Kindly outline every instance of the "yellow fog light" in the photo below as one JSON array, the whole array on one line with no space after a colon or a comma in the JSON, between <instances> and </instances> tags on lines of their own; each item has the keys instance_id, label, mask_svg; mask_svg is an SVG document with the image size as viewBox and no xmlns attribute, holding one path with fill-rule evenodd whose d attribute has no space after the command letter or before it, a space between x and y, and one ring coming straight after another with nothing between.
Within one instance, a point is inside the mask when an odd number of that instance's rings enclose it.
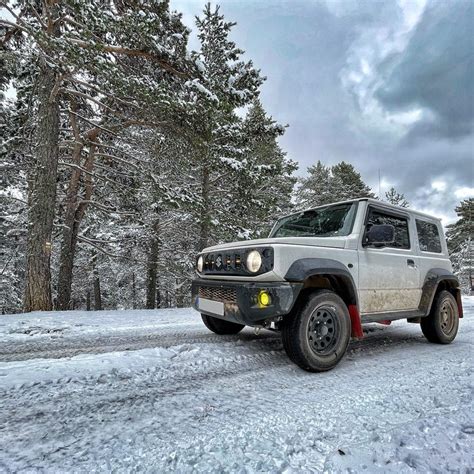
<instances>
[{"instance_id":1,"label":"yellow fog light","mask_svg":"<svg viewBox=\"0 0 474 474\"><path fill-rule=\"evenodd\" d=\"M258 301L261 306L269 306L271 303L271 297L269 293L267 291L263 290L258 294Z\"/></svg>"}]
</instances>

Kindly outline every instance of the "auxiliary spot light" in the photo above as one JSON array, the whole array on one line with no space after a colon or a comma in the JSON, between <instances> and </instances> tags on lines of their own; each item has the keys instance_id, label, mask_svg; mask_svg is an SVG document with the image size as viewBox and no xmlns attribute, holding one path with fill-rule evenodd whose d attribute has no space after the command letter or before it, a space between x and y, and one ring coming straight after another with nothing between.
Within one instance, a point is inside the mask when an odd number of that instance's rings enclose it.
<instances>
[{"instance_id":1,"label":"auxiliary spot light","mask_svg":"<svg viewBox=\"0 0 474 474\"><path fill-rule=\"evenodd\" d=\"M271 297L269 293L265 290L261 290L258 295L258 301L261 306L265 307L270 305L271 303Z\"/></svg>"}]
</instances>

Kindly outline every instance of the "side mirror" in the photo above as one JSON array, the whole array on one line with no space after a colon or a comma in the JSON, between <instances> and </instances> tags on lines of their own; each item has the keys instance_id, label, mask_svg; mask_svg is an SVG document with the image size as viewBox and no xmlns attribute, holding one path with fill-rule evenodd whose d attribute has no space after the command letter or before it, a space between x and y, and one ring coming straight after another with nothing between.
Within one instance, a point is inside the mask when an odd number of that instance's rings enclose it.
<instances>
[{"instance_id":1,"label":"side mirror","mask_svg":"<svg viewBox=\"0 0 474 474\"><path fill-rule=\"evenodd\" d=\"M365 242L366 245L383 246L394 242L395 233L395 229L393 225L384 224L382 225L372 225L366 233L366 237Z\"/></svg>"}]
</instances>

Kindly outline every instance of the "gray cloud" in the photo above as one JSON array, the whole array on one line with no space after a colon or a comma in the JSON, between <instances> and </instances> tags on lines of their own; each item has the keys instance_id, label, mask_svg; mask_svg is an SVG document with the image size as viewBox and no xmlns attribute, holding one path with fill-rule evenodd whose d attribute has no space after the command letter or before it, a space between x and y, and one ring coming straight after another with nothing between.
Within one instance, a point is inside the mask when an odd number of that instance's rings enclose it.
<instances>
[{"instance_id":1,"label":"gray cloud","mask_svg":"<svg viewBox=\"0 0 474 474\"><path fill-rule=\"evenodd\" d=\"M300 163L300 175L319 159L330 165L342 160L350 161L361 173L366 182L377 192L379 168L382 176L382 194L392 185L405 194L414 207L447 217L445 222L455 219L454 207L459 200L459 189L473 188L473 154L472 111L473 89L472 64L473 46L468 23L473 18L471 2L464 0L429 3L425 9L415 0L401 1L299 0L285 1L245 0L221 0L222 11L228 19L238 22L231 36L268 78L262 89L262 100L268 111L279 121L291 125L280 142L290 157ZM204 3L199 0L171 0L172 7L185 12L185 21L198 13Z\"/></svg>"},{"instance_id":2,"label":"gray cloud","mask_svg":"<svg viewBox=\"0 0 474 474\"><path fill-rule=\"evenodd\" d=\"M430 113L414 125L408 136L410 145L415 137L424 136L456 138L473 132L474 107L473 102L474 85L473 50L474 4L469 0L457 1L438 1L428 5L409 42L406 49L392 60L397 62L387 80L376 92L376 96L387 109L400 110L416 107L427 109Z\"/></svg>"}]
</instances>

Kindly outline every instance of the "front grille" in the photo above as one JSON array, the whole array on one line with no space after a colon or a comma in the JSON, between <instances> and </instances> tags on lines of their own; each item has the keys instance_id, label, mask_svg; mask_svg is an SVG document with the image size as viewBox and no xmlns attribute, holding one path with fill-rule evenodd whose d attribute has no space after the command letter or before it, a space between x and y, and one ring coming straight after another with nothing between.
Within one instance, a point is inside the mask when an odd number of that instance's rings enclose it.
<instances>
[{"instance_id":1,"label":"front grille","mask_svg":"<svg viewBox=\"0 0 474 474\"><path fill-rule=\"evenodd\" d=\"M200 273L204 275L218 275L255 276L273 270L274 249L270 247L248 247L246 248L225 251L221 253L214 252L200 255L203 259L203 267ZM258 250L262 256L262 266L258 272L252 273L247 269L245 264L248 253L254 250Z\"/></svg>"},{"instance_id":2,"label":"front grille","mask_svg":"<svg viewBox=\"0 0 474 474\"><path fill-rule=\"evenodd\" d=\"M199 297L205 298L207 299L229 303L237 303L236 289L234 288L211 287L201 286L199 289Z\"/></svg>"}]
</instances>

